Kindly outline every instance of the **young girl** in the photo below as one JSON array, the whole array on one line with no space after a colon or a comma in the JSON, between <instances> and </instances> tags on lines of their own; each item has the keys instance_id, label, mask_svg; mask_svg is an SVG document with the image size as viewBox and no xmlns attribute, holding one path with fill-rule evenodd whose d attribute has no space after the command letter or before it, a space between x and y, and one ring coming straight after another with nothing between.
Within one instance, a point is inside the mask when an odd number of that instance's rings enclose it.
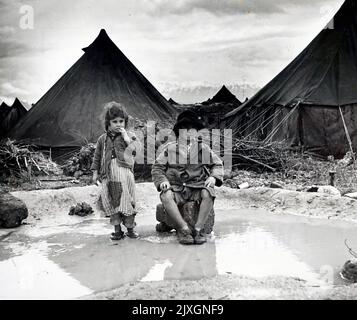
<instances>
[{"instance_id":1,"label":"young girl","mask_svg":"<svg viewBox=\"0 0 357 320\"><path fill-rule=\"evenodd\" d=\"M138 238L139 235L134 231L136 225L135 220L136 211L135 208L135 181L133 172L134 164L133 152L138 148L138 143L135 136L127 133L128 115L124 107L120 104L116 102L110 102L105 107L105 126L106 132L99 137L91 169L93 170L93 182L97 184L98 180L102 182L102 188L101 197L103 206L107 215L110 216L110 222L115 229L111 236L111 240L120 240L124 238L124 233L121 228L121 222L127 229L127 236L131 238Z\"/></svg>"}]
</instances>

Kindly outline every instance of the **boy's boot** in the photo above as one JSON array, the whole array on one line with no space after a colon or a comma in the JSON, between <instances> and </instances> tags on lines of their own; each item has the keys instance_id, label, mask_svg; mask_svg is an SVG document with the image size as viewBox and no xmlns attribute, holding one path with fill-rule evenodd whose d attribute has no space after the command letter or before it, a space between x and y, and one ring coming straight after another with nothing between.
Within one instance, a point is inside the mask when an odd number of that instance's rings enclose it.
<instances>
[{"instance_id":1,"label":"boy's boot","mask_svg":"<svg viewBox=\"0 0 357 320\"><path fill-rule=\"evenodd\" d=\"M204 229L195 228L195 232L194 241L195 243L200 245L201 244L205 244L203 243L207 242L205 232L204 234Z\"/></svg>"},{"instance_id":2,"label":"boy's boot","mask_svg":"<svg viewBox=\"0 0 357 320\"><path fill-rule=\"evenodd\" d=\"M130 238L131 238L135 239L139 237L139 234L133 230L135 229L133 228L127 228L127 232L126 235Z\"/></svg>"},{"instance_id":3,"label":"boy's boot","mask_svg":"<svg viewBox=\"0 0 357 320\"><path fill-rule=\"evenodd\" d=\"M177 232L178 239L180 244L188 245L193 244L194 244L194 238L192 237L191 230L188 228L184 228L182 229L178 229Z\"/></svg>"}]
</instances>

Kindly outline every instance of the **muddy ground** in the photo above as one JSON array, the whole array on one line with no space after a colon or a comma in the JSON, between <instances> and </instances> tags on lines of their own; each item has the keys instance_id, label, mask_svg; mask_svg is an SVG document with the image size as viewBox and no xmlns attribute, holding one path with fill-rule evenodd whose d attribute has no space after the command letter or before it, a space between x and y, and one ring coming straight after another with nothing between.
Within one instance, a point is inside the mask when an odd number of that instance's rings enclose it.
<instances>
[{"instance_id":1,"label":"muddy ground","mask_svg":"<svg viewBox=\"0 0 357 320\"><path fill-rule=\"evenodd\" d=\"M225 187L217 189L215 236L204 246L184 247L177 244L174 233L159 236L155 231L155 207L159 200L158 195L152 183L139 183L137 187L139 214L137 220L141 238L137 240L126 239L118 244L111 242L108 237L112 229L97 204L99 188L95 186L73 187L53 190L14 191L13 195L23 200L29 208L29 216L24 226L11 230L0 230L0 267L15 275L18 283L6 282L10 289L6 291L23 298L29 297L50 298L45 288L41 291L43 283L51 283L53 295L58 289L56 298L107 299L357 299L357 285L338 281L327 281L318 271L320 264L334 263L336 279L338 270L349 257L343 242L344 237L353 237L357 221L357 201L349 198L261 187L243 190L238 190ZM70 205L83 201L89 203L95 210L94 215L84 218L68 216ZM38 265L30 272L22 264L41 260L53 272L54 278ZM334 242L316 249L316 245L324 244L326 233L336 236L336 248ZM241 248L254 244L254 237L261 237L261 242L249 252L240 252ZM260 266L251 274L242 272L241 268L244 263L250 266ZM278 252L283 261L269 267L269 261ZM56 279L62 279L69 286L63 290ZM40 284L37 291L32 291L37 280ZM272 256L263 256L269 248ZM227 263L227 258L235 257L232 263ZM0 290L0 297L7 298L6 294ZM280 269L279 273L274 276L274 268ZM240 256L245 257L246 261L239 261ZM352 244L357 243L357 239L352 238ZM297 247L303 241L302 249ZM14 268L14 262L21 266ZM32 272L32 280L28 283L29 278ZM201 266L198 270L195 263Z\"/></svg>"}]
</instances>

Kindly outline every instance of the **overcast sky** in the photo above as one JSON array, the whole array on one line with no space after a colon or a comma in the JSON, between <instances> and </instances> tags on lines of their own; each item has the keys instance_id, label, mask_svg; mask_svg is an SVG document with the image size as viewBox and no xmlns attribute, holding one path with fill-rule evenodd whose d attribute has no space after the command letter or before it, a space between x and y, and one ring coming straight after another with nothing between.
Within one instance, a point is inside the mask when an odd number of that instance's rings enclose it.
<instances>
[{"instance_id":1,"label":"overcast sky","mask_svg":"<svg viewBox=\"0 0 357 320\"><path fill-rule=\"evenodd\" d=\"M246 83L263 86L284 67L307 45L329 21L341 5L344 0L129 0L26 0L0 0L0 100L12 101L14 96L32 103L37 101L83 54L81 48L88 46L98 34L101 28L105 28L111 38L124 53L151 82L160 90L163 86L172 85L221 84ZM21 29L26 12L23 5L31 5L34 13L34 29Z\"/></svg>"}]
</instances>

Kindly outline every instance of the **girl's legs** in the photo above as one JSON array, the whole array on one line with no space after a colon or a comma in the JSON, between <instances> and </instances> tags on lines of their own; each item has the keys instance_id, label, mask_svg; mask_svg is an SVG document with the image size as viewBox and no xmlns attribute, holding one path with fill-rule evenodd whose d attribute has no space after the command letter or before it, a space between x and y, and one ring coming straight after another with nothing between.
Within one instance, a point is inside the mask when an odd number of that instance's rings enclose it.
<instances>
[{"instance_id":1,"label":"girl's legs","mask_svg":"<svg viewBox=\"0 0 357 320\"><path fill-rule=\"evenodd\" d=\"M122 233L122 230L120 224L119 225L115 225L114 227L115 233Z\"/></svg>"},{"instance_id":2,"label":"girl's legs","mask_svg":"<svg viewBox=\"0 0 357 320\"><path fill-rule=\"evenodd\" d=\"M125 234L130 238L134 238L134 239L139 237L139 235L138 233L134 231L135 225L136 227L135 219L135 215L125 216L123 214L123 223L124 225L127 229L127 233Z\"/></svg>"},{"instance_id":3,"label":"girl's legs","mask_svg":"<svg viewBox=\"0 0 357 320\"><path fill-rule=\"evenodd\" d=\"M123 231L122 231L120 223L119 224L115 224L114 227L114 233L112 233L110 238L112 239L110 240L120 240L124 238L124 236L125 236Z\"/></svg>"}]
</instances>

